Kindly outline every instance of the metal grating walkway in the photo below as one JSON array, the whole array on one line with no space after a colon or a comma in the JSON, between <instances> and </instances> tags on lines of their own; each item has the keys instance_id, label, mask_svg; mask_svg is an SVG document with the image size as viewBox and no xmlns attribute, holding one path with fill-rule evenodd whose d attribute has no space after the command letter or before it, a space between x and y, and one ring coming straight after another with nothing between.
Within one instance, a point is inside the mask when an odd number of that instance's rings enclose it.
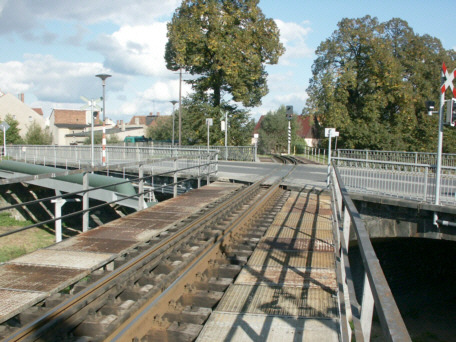
<instances>
[{"instance_id":1,"label":"metal grating walkway","mask_svg":"<svg viewBox=\"0 0 456 342\"><path fill-rule=\"evenodd\" d=\"M205 325L197 341L339 341L339 318L333 237L330 198L329 194L296 192L291 192L285 204L267 231L234 283L229 288Z\"/></svg>"}]
</instances>

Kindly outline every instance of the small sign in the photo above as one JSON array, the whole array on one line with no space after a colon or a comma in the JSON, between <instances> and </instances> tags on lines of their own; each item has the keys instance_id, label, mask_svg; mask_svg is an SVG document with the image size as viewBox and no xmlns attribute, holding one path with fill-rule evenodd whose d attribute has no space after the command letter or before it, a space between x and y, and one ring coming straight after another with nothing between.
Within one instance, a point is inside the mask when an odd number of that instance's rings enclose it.
<instances>
[{"instance_id":1,"label":"small sign","mask_svg":"<svg viewBox=\"0 0 456 342\"><path fill-rule=\"evenodd\" d=\"M325 137L337 137L339 136L339 132L336 131L335 128L325 128Z\"/></svg>"},{"instance_id":2,"label":"small sign","mask_svg":"<svg viewBox=\"0 0 456 342\"><path fill-rule=\"evenodd\" d=\"M206 121L206 125L211 126L213 125L213 119L211 118L207 118Z\"/></svg>"},{"instance_id":3,"label":"small sign","mask_svg":"<svg viewBox=\"0 0 456 342\"><path fill-rule=\"evenodd\" d=\"M10 127L10 125L6 122L4 121L0 123L0 129L3 131L7 131Z\"/></svg>"},{"instance_id":4,"label":"small sign","mask_svg":"<svg viewBox=\"0 0 456 342\"><path fill-rule=\"evenodd\" d=\"M225 131L226 127L225 129L225 121L221 121L221 131Z\"/></svg>"}]
</instances>

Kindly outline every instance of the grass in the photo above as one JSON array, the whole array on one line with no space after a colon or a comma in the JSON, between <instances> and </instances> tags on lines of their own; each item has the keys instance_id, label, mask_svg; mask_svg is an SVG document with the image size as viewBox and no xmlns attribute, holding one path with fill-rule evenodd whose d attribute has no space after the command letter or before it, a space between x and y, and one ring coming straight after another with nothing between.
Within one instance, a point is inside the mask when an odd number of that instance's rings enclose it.
<instances>
[{"instance_id":1,"label":"grass","mask_svg":"<svg viewBox=\"0 0 456 342\"><path fill-rule=\"evenodd\" d=\"M50 245L54 243L55 238L53 233L43 229L35 227L22 232L13 234L0 238L0 262L4 262L18 257L36 250ZM9 213L1 212L0 215L0 234L22 227L33 224L29 221L19 221L14 219Z\"/></svg>"}]
</instances>

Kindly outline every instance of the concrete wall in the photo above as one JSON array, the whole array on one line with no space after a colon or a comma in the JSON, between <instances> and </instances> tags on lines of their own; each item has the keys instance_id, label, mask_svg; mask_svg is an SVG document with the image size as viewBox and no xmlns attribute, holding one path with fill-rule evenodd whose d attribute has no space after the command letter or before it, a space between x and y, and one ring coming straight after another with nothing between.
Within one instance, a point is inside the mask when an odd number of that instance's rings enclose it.
<instances>
[{"instance_id":1,"label":"concrete wall","mask_svg":"<svg viewBox=\"0 0 456 342\"><path fill-rule=\"evenodd\" d=\"M442 239L456 241L456 228L443 226L437 227L433 224L433 218L434 208L439 210L438 217L441 219L456 223L456 208L452 207L438 207L418 202L390 199L375 196L357 195L351 195L352 198L362 218L371 238L410 237L416 237L436 239ZM355 239L355 234L352 232L351 239Z\"/></svg>"}]
</instances>

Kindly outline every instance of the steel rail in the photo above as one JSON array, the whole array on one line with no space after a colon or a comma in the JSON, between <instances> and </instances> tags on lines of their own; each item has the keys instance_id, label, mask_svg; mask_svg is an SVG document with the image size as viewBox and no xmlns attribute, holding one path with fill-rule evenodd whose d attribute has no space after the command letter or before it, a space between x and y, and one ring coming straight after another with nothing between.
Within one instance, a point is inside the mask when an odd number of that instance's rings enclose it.
<instances>
[{"instance_id":1,"label":"steel rail","mask_svg":"<svg viewBox=\"0 0 456 342\"><path fill-rule=\"evenodd\" d=\"M194 270L202 265L208 265L204 262L212 258L217 249L233 231L247 221L254 215L276 194L279 189L278 183L268 189L267 193L262 196L262 198L238 217L224 230L222 235L211 245L206 248L199 257L194 260L188 265L183 273L163 292L157 297L144 306L142 310L133 315L132 318L117 331L108 338L109 342L131 340L138 335L138 331L143 324L151 315L150 310L161 302L165 301L174 294L180 292L176 287L180 285L185 284L187 279L196 271Z\"/></svg>"},{"instance_id":2,"label":"steel rail","mask_svg":"<svg viewBox=\"0 0 456 342\"><path fill-rule=\"evenodd\" d=\"M37 339L52 327L66 320L79 311L81 306L91 302L98 296L97 293L105 293L110 287L115 286L115 279L127 274L136 267L140 267L150 259L158 255L171 246L175 245L203 223L218 214L221 208L226 207L235 202L248 196L248 194L260 188L261 183L263 179L242 190L236 194L226 202L219 206L217 206L176 233L161 241L150 249L142 253L97 281L86 289L78 293L73 297L67 300L51 310L42 317L27 325L4 340L7 341L32 341Z\"/></svg>"},{"instance_id":3,"label":"steel rail","mask_svg":"<svg viewBox=\"0 0 456 342\"><path fill-rule=\"evenodd\" d=\"M135 313L128 321L123 323L119 329L109 336L108 340L112 342L117 341L135 340L135 336L138 335L138 330L145 320L147 321L150 316L150 310L160 302L166 299L168 295L180 292L176 288L182 284L187 277L187 280L192 271L199 267L203 261L207 261L216 251L215 249L221 245L227 236L258 212L278 191L281 181L294 171L294 166L287 174L273 184L262 197L262 198L238 217L224 230L222 235L211 246L207 247L203 253L189 264L181 275L157 297L149 300L140 311Z\"/></svg>"}]
</instances>

